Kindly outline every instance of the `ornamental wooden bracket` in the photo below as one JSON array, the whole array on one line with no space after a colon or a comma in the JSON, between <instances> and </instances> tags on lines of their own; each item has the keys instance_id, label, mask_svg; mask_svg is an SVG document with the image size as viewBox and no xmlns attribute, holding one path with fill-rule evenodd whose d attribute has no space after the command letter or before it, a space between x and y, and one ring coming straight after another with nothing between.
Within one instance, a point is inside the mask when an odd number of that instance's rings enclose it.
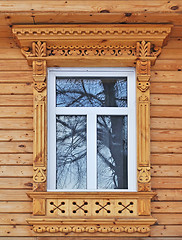
<instances>
[{"instance_id":1,"label":"ornamental wooden bracket","mask_svg":"<svg viewBox=\"0 0 182 240\"><path fill-rule=\"evenodd\" d=\"M151 217L151 199L155 193L151 192L150 156L150 70L160 53L162 48L166 43L171 30L171 25L120 24L114 25L91 24L87 25L82 24L80 25L37 25L29 26L17 25L13 26L13 32L15 39L19 45L23 54L33 69L34 93L34 150L33 169L34 173L33 178L34 185L33 190L29 195L33 200L33 215L35 216L28 220L37 235L44 233L48 235L52 234L58 236L148 236L150 232L150 227L156 220ZM137 165L138 177L137 182L138 188L138 192L95 193L91 192L83 193L79 193L47 192L46 182L47 176L47 115L46 111L47 107L47 96L46 79L47 67L136 67L137 80Z\"/></svg>"}]
</instances>

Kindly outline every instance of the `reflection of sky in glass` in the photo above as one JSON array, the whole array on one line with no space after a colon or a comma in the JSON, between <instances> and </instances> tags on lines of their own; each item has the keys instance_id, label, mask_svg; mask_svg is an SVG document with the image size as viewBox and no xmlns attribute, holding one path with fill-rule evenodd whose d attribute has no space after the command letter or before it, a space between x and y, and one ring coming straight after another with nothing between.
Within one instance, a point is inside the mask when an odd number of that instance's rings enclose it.
<instances>
[{"instance_id":1,"label":"reflection of sky in glass","mask_svg":"<svg viewBox=\"0 0 182 240\"><path fill-rule=\"evenodd\" d=\"M56 179L56 189L86 189L86 172L87 165L86 160L87 162L86 155L87 148L86 141L86 116L56 116L56 125L57 129L56 134L56 142L57 140L56 149L56 157L57 161L56 162L57 166Z\"/></svg>"},{"instance_id":2,"label":"reflection of sky in glass","mask_svg":"<svg viewBox=\"0 0 182 240\"><path fill-rule=\"evenodd\" d=\"M101 115L97 117L97 173L98 189L127 189L128 187L127 161L127 116L101 116Z\"/></svg>"},{"instance_id":3,"label":"reflection of sky in glass","mask_svg":"<svg viewBox=\"0 0 182 240\"><path fill-rule=\"evenodd\" d=\"M56 101L57 107L127 107L127 77L66 77L68 78L56 77ZM112 94L112 100L110 97Z\"/></svg>"}]
</instances>

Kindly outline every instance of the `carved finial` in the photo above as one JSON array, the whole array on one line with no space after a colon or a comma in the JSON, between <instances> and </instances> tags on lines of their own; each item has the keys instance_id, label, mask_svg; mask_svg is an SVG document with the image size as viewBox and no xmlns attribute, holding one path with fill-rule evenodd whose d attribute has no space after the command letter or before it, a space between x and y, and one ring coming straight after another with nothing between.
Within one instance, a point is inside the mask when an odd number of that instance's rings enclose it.
<instances>
[{"instance_id":1,"label":"carved finial","mask_svg":"<svg viewBox=\"0 0 182 240\"><path fill-rule=\"evenodd\" d=\"M32 52L33 56L40 57L45 57L46 55L46 42L43 42L39 41L37 42L33 42L32 45Z\"/></svg>"},{"instance_id":2,"label":"carved finial","mask_svg":"<svg viewBox=\"0 0 182 240\"><path fill-rule=\"evenodd\" d=\"M151 43L149 42L147 42L143 40L144 41L138 42L137 43L137 56L140 57L149 57L151 54Z\"/></svg>"}]
</instances>

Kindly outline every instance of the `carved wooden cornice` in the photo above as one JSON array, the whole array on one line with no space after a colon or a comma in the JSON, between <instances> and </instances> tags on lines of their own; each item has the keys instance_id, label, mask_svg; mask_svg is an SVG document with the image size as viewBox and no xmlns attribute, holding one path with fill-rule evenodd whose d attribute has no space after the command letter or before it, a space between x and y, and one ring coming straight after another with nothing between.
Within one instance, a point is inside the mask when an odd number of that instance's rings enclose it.
<instances>
[{"instance_id":1,"label":"carved wooden cornice","mask_svg":"<svg viewBox=\"0 0 182 240\"><path fill-rule=\"evenodd\" d=\"M161 48L164 45L171 30L171 26L167 25L144 25L140 24L132 25L104 25L102 24L98 25L91 24L87 25L50 25L22 26L18 25L13 27L13 33L24 55L27 59L30 66L34 60L46 60L47 66L50 67L62 65L62 67L67 66L73 66L75 59L80 60L80 65L85 66L86 63L90 66L97 66L98 64L96 60L102 60L99 66L133 66L138 58L149 59L153 65L154 64L156 57L160 54ZM150 52L145 52L145 48L138 51L137 43L142 41L149 42L150 46ZM39 50L35 53L33 42L38 45ZM41 52L41 48L45 50L43 55ZM115 60L121 60L120 64Z\"/></svg>"},{"instance_id":2,"label":"carved wooden cornice","mask_svg":"<svg viewBox=\"0 0 182 240\"><path fill-rule=\"evenodd\" d=\"M162 46L164 41L171 31L171 25L137 24L111 24L113 25L105 24L84 24L76 25L68 24L66 25L17 25L13 26L13 33L18 39L21 45L24 46L31 47L31 41L46 41L48 46L59 42L64 40L67 46L66 41L72 40L74 39L77 43L86 40L97 40L104 45L109 38L122 45L128 45L128 43L135 43L142 40L149 41L154 44L160 47ZM102 42L102 38L106 41ZM85 41L85 42L87 46L87 41Z\"/></svg>"},{"instance_id":3,"label":"carved wooden cornice","mask_svg":"<svg viewBox=\"0 0 182 240\"><path fill-rule=\"evenodd\" d=\"M109 25L80 25L44 25L22 26L13 26L13 34L21 49L22 53L33 68L34 93L34 114L33 169L34 173L33 178L33 192L28 194L33 200L33 215L35 216L28 220L29 224L33 225L33 229L36 234L43 234L47 236L53 235L58 236L108 236L149 236L150 227L156 220L151 217L151 198L156 194L151 191L150 155L150 69L161 52L162 48L166 42L171 29L171 25L146 25L141 24L131 25L127 24ZM138 192L115 192L95 193L91 192L83 193L75 193L47 192L47 90L46 77L47 71L47 67L136 67L137 87L136 101L137 109L137 180Z\"/></svg>"}]
</instances>

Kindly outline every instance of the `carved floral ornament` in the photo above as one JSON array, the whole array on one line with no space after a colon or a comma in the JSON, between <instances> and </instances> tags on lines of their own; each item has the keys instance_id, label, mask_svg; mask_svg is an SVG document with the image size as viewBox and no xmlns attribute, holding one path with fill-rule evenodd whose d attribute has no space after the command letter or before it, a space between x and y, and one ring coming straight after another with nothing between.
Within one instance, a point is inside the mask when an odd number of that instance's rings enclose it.
<instances>
[{"instance_id":1,"label":"carved floral ornament","mask_svg":"<svg viewBox=\"0 0 182 240\"><path fill-rule=\"evenodd\" d=\"M151 198L156 194L151 192L150 155L150 70L155 61L160 54L163 46L166 42L172 26L168 25L145 25L141 24L137 25L118 25L90 25L53 25L13 26L13 32L14 36L20 47L23 54L33 69L34 92L34 133L33 168L34 172L33 179L34 184L32 192L27 194L33 199L33 218L26 220L31 224L36 235L44 234L59 236L127 236L148 236L150 232L150 225L154 224L156 220L151 217ZM47 67L136 67L137 79L137 164L138 177L137 180L138 188L138 192L107 193L63 193L59 192L53 193L47 191L46 183L47 179L47 155L46 151L47 147L47 118L46 120L47 98L46 79Z\"/></svg>"}]
</instances>

